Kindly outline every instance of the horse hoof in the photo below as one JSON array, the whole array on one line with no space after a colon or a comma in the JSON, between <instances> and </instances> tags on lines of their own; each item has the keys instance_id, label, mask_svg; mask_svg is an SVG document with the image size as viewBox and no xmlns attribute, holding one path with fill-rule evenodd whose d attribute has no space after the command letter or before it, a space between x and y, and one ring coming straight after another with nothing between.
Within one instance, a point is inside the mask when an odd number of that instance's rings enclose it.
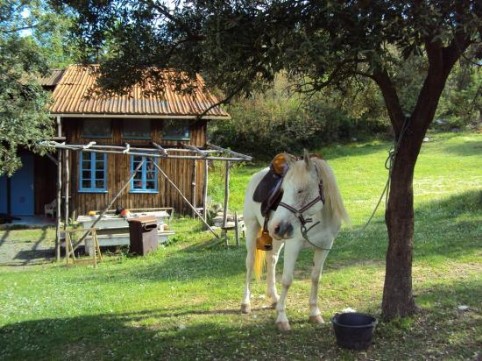
<instances>
[{"instance_id":1,"label":"horse hoof","mask_svg":"<svg viewBox=\"0 0 482 361\"><path fill-rule=\"evenodd\" d=\"M309 321L313 324L324 324L324 321L321 315L317 315L315 316L311 316L309 317Z\"/></svg>"},{"instance_id":2,"label":"horse hoof","mask_svg":"<svg viewBox=\"0 0 482 361\"><path fill-rule=\"evenodd\" d=\"M250 304L242 304L241 307L241 312L245 314L247 314L251 312L251 309Z\"/></svg>"},{"instance_id":3,"label":"horse hoof","mask_svg":"<svg viewBox=\"0 0 482 361\"><path fill-rule=\"evenodd\" d=\"M287 332L291 331L291 328L289 322L277 322L277 326L279 331L283 332Z\"/></svg>"}]
</instances>

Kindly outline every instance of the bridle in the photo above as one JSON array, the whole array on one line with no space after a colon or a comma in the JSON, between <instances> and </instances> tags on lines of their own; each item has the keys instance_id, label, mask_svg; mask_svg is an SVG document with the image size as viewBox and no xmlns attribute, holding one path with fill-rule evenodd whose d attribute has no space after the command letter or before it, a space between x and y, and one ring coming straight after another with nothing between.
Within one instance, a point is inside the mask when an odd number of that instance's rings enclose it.
<instances>
[{"instance_id":1,"label":"bridle","mask_svg":"<svg viewBox=\"0 0 482 361\"><path fill-rule=\"evenodd\" d=\"M295 217L300 221L301 227L301 233L304 239L309 243L315 247L324 250L330 250L330 249L319 247L321 246L316 245L310 241L307 234L314 227L320 223L320 221L316 222L308 228L306 224L313 222L313 218L305 218L302 214L315 205L316 203L321 202L325 204L324 190L323 186L323 182L321 179L318 185L319 191L318 195L312 200L299 209L296 208L281 201L278 206L285 208L294 214Z\"/></svg>"}]
</instances>

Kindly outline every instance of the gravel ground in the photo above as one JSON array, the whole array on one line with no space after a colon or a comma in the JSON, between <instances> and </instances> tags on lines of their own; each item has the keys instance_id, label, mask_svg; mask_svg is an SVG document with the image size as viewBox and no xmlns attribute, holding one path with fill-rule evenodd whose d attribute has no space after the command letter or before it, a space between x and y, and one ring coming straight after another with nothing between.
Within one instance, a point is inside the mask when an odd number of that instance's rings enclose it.
<instances>
[{"instance_id":1,"label":"gravel ground","mask_svg":"<svg viewBox=\"0 0 482 361\"><path fill-rule=\"evenodd\" d=\"M2 240L0 243L0 266L15 265L29 265L55 261L55 250L49 245L45 245L41 243L19 243L6 240L7 241Z\"/></svg>"},{"instance_id":2,"label":"gravel ground","mask_svg":"<svg viewBox=\"0 0 482 361\"><path fill-rule=\"evenodd\" d=\"M51 227L44 227L36 228L31 226L19 225L2 225L0 229L0 266L19 266L51 262L55 260L55 228Z\"/></svg>"}]
</instances>

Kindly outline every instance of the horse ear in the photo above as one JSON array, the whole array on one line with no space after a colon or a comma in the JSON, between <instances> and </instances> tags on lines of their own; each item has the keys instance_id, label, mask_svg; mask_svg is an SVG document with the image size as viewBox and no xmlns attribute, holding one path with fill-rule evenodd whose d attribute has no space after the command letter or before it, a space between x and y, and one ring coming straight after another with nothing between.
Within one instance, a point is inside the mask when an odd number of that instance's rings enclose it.
<instances>
[{"instance_id":1,"label":"horse ear","mask_svg":"<svg viewBox=\"0 0 482 361\"><path fill-rule=\"evenodd\" d=\"M288 166L289 167L296 161L296 157L295 157L292 155L286 152L282 153L284 154L285 159Z\"/></svg>"},{"instance_id":2,"label":"horse ear","mask_svg":"<svg viewBox=\"0 0 482 361\"><path fill-rule=\"evenodd\" d=\"M313 166L313 162L312 162L310 153L305 149L304 148L304 153L303 158L305 162L307 170L311 170Z\"/></svg>"}]
</instances>

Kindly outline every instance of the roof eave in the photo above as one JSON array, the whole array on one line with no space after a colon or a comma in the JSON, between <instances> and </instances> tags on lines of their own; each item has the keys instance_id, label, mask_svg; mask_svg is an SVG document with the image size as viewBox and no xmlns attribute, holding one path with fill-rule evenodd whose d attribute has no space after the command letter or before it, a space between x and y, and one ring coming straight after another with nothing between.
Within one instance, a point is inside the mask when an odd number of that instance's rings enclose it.
<instances>
[{"instance_id":1,"label":"roof eave","mask_svg":"<svg viewBox=\"0 0 482 361\"><path fill-rule=\"evenodd\" d=\"M92 113L50 113L51 117L72 118L114 118L147 119L189 119L194 120L198 118L198 115L171 115L149 114L110 114L104 113L100 114ZM228 120L232 118L228 115L206 115L201 117L201 119L212 120Z\"/></svg>"}]
</instances>

